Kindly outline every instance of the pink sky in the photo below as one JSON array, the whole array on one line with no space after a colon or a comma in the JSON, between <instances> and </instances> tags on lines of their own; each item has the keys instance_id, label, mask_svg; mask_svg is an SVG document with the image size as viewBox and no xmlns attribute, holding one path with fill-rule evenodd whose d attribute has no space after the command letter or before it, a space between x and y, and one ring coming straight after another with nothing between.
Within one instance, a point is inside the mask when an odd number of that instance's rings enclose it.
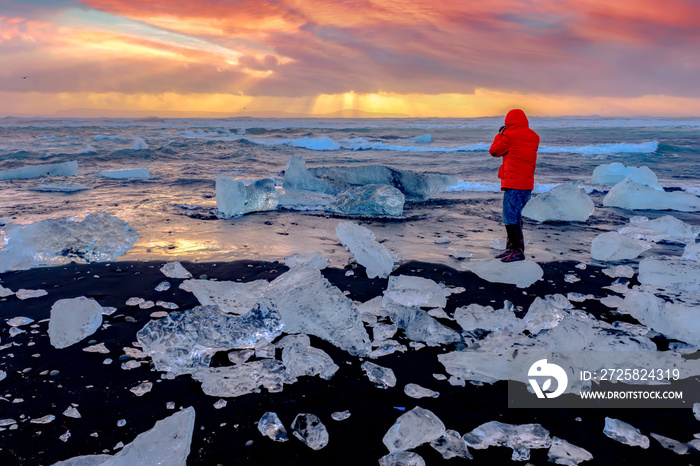
<instances>
[{"instance_id":1,"label":"pink sky","mask_svg":"<svg viewBox=\"0 0 700 466\"><path fill-rule=\"evenodd\" d=\"M413 116L477 116L502 114L506 109L520 105L531 114L548 115L582 114L683 116L700 114L700 3L696 0L493 0L489 1L403 0L251 0L245 1L123 0L0 0L0 115L49 114L68 109L162 112L245 112L280 111L321 114L348 108Z\"/></svg>"}]
</instances>

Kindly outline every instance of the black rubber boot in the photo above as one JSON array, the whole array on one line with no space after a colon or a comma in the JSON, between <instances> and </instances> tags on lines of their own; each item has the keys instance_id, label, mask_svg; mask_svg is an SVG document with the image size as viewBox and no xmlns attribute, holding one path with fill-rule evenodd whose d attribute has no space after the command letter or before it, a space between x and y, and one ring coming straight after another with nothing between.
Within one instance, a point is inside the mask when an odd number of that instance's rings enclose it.
<instances>
[{"instance_id":1,"label":"black rubber boot","mask_svg":"<svg viewBox=\"0 0 700 466\"><path fill-rule=\"evenodd\" d=\"M505 251L495 256L496 259L501 259L511 254L513 249L513 237L512 228L518 225L505 225L507 236L507 242Z\"/></svg>"},{"instance_id":2,"label":"black rubber boot","mask_svg":"<svg viewBox=\"0 0 700 466\"><path fill-rule=\"evenodd\" d=\"M501 262L509 262L520 261L525 260L524 249L524 238L522 229L520 221L519 224L513 225L507 225L506 228L510 227L512 231L509 231L509 237L512 237L512 241L513 245L511 253L501 258Z\"/></svg>"}]
</instances>

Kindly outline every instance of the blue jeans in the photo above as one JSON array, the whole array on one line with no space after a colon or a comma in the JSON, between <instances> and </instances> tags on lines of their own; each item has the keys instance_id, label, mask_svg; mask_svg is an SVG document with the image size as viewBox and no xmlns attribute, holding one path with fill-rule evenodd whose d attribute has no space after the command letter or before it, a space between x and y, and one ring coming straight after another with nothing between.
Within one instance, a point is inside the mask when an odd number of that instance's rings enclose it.
<instances>
[{"instance_id":1,"label":"blue jeans","mask_svg":"<svg viewBox=\"0 0 700 466\"><path fill-rule=\"evenodd\" d=\"M525 205L529 200L531 196L531 190L505 189L504 191L503 204L503 221L504 225L515 225L522 221L522 211Z\"/></svg>"}]
</instances>

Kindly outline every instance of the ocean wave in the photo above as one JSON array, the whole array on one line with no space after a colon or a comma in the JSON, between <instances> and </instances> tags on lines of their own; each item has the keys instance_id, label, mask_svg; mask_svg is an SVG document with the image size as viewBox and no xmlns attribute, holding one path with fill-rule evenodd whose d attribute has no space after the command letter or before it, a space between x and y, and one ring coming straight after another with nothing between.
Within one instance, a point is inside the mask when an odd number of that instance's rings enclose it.
<instances>
[{"instance_id":1,"label":"ocean wave","mask_svg":"<svg viewBox=\"0 0 700 466\"><path fill-rule=\"evenodd\" d=\"M345 139L337 142L326 136L315 138L283 139L279 140L241 138L240 141L256 144L269 146L284 145L318 151L333 151L342 149L355 151L368 150L408 152L442 152L481 151L488 150L491 144L481 143L450 147L438 147L428 146L426 140L428 135L421 136L422 140L419 144L426 144L421 146L390 144L383 142L373 141L369 141L363 138ZM412 141L417 142L414 137Z\"/></svg>"},{"instance_id":2,"label":"ocean wave","mask_svg":"<svg viewBox=\"0 0 700 466\"><path fill-rule=\"evenodd\" d=\"M458 180L458 184L453 186L447 187L445 191L448 192L501 192L500 182L496 181L492 182L484 181L480 181ZM534 194L544 193L559 185L557 183L551 184L543 184L535 183L533 191Z\"/></svg>"},{"instance_id":3,"label":"ocean wave","mask_svg":"<svg viewBox=\"0 0 700 466\"><path fill-rule=\"evenodd\" d=\"M628 153L642 153L647 154L657 152L659 145L659 141L652 141L641 143L623 143L601 144L577 146L540 146L539 153L559 153L563 152L600 155L605 154Z\"/></svg>"}]
</instances>

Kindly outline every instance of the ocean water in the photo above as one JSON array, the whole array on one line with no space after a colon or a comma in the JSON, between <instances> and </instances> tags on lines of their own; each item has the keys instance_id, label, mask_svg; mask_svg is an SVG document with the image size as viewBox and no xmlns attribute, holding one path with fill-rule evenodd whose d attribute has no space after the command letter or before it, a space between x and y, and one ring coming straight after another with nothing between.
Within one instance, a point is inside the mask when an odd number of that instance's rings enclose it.
<instances>
[{"instance_id":1,"label":"ocean water","mask_svg":"<svg viewBox=\"0 0 700 466\"><path fill-rule=\"evenodd\" d=\"M334 235L336 224L343 219L320 212L277 211L253 214L233 219L218 219L215 214L215 178L222 173L244 181L270 177L281 186L285 165L292 153L304 159L308 167L377 164L423 172L449 173L459 177L460 183L428 202L406 204L405 219L366 221L381 241L404 258L456 265L448 251L454 248L474 251L474 259L490 257L493 238L502 238L501 201L497 173L501 160L490 157L487 150L502 121L502 117L467 119L83 119L0 119L0 170L73 160L79 163L79 176L0 181L0 215L17 223L29 223L48 218L76 217L102 209L129 222L137 231L140 239L122 259L177 259L199 261L243 259L279 260L292 253L321 251L334 262L343 263L349 256ZM594 215L584 224L526 224L527 252L541 262L563 258L590 261L590 242L598 233L622 227L632 215L661 216L668 212L634 212L602 206L603 189L589 185L594 167L616 161L628 166L649 166L664 187L700 194L700 118L622 119L581 117L573 118L531 118L531 126L541 137L536 176L535 194L568 181L582 179L597 207ZM97 175L103 170L135 168L148 167L151 177L144 180L110 180ZM38 192L33 189L44 183L73 183L93 188L75 193ZM699 224L696 214L672 213L685 222ZM453 241L447 245L434 245L435 238L446 235Z\"/></svg>"}]
</instances>

